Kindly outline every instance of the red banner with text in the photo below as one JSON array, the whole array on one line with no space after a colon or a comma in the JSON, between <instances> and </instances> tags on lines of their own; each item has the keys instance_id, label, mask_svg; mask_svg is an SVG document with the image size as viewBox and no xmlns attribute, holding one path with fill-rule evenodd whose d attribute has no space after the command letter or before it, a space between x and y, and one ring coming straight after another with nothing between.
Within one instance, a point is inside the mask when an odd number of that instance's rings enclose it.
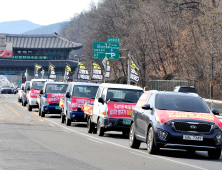
<instances>
[{"instance_id":1,"label":"red banner with text","mask_svg":"<svg viewBox=\"0 0 222 170\"><path fill-rule=\"evenodd\" d=\"M38 98L36 97L40 94L40 90L31 89L30 93L30 97L33 98Z\"/></svg>"},{"instance_id":2,"label":"red banner with text","mask_svg":"<svg viewBox=\"0 0 222 170\"><path fill-rule=\"evenodd\" d=\"M59 103L60 102L60 98L63 97L65 97L65 94L63 93L48 93L47 96L47 102L50 103Z\"/></svg>"},{"instance_id":3,"label":"red banner with text","mask_svg":"<svg viewBox=\"0 0 222 170\"><path fill-rule=\"evenodd\" d=\"M83 106L84 108L85 103L92 104L94 104L94 99L85 98L79 97L72 97L71 100L71 109L74 110L79 108L84 109Z\"/></svg>"}]
</instances>

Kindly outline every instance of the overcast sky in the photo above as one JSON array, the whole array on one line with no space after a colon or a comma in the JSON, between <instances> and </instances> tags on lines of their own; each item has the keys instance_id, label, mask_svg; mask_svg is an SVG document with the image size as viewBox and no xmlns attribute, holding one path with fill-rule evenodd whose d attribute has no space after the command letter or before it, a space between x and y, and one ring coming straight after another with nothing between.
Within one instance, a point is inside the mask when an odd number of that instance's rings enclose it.
<instances>
[{"instance_id":1,"label":"overcast sky","mask_svg":"<svg viewBox=\"0 0 222 170\"><path fill-rule=\"evenodd\" d=\"M23 20L27 20L40 25L47 25L59 22L67 21L74 16L74 14L82 12L84 10L88 10L89 8L90 3L93 1L96 3L100 0L1 0L0 6L2 7L1 9L1 13L0 22L9 21Z\"/></svg>"}]
</instances>

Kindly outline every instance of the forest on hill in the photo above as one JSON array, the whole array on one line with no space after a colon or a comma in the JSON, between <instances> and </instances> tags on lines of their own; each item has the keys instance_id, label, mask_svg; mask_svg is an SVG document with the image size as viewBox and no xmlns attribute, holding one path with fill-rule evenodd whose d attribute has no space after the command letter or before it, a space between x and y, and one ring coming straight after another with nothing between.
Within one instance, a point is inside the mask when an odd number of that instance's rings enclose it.
<instances>
[{"instance_id":1,"label":"forest on hill","mask_svg":"<svg viewBox=\"0 0 222 170\"><path fill-rule=\"evenodd\" d=\"M203 97L209 98L210 92L211 70L213 65L214 99L222 99L222 73L221 60L222 54L221 42L222 35L221 31L222 21L222 2L218 0L102 0L98 5L92 4L90 10L73 17L70 22L62 28L60 35L75 42L79 42L83 44L82 54L85 56L81 59L87 66L90 71L92 58L93 42L107 42L107 38L120 38L120 48L130 50L136 62L140 65L141 69L139 72L140 78L140 86L145 87L150 79L163 79L188 80L190 85L194 85L197 89L199 94ZM127 64L126 59L110 60L111 68L111 79L115 79L127 75ZM121 57L127 56L127 52L121 52ZM96 60L97 63L102 65L100 60Z\"/></svg>"}]
</instances>

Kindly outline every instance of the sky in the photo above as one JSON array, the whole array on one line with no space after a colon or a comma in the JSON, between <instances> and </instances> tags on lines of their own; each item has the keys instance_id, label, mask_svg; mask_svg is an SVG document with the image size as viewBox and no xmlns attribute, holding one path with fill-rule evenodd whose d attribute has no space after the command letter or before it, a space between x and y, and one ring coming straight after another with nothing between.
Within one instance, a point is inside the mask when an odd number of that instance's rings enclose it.
<instances>
[{"instance_id":1,"label":"sky","mask_svg":"<svg viewBox=\"0 0 222 170\"><path fill-rule=\"evenodd\" d=\"M90 5L93 1L96 3L100 0L1 0L1 8L2 6L1 13L0 22L10 21L23 20L27 20L40 25L47 25L51 24L65 21L69 21L76 13L80 13L84 10L88 10L90 6Z\"/></svg>"}]
</instances>

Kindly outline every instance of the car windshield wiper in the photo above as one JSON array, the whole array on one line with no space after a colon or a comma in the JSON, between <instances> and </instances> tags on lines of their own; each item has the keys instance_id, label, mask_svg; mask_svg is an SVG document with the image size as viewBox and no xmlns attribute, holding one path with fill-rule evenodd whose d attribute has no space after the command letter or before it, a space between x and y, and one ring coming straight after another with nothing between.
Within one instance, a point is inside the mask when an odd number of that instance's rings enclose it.
<instances>
[{"instance_id":1,"label":"car windshield wiper","mask_svg":"<svg viewBox=\"0 0 222 170\"><path fill-rule=\"evenodd\" d=\"M121 100L125 102L134 103L132 101L126 100Z\"/></svg>"}]
</instances>

